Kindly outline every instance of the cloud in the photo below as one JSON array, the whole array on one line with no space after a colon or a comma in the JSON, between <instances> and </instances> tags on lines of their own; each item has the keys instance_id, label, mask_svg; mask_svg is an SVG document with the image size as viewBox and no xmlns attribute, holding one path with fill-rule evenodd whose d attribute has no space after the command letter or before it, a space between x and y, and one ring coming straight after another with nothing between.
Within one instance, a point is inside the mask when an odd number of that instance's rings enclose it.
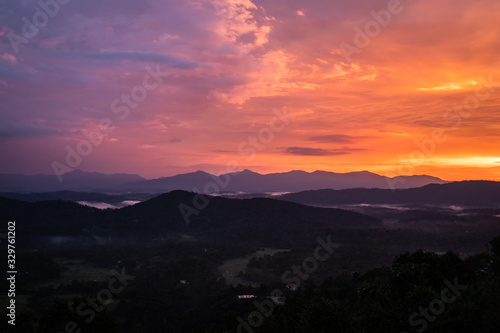
<instances>
[{"instance_id":1,"label":"cloud","mask_svg":"<svg viewBox=\"0 0 500 333\"><path fill-rule=\"evenodd\" d=\"M27 138L37 138L42 136L63 135L68 133L55 129L49 128L44 126L40 126L25 124L9 124L3 123L0 129L0 138L6 139Z\"/></svg>"},{"instance_id":2,"label":"cloud","mask_svg":"<svg viewBox=\"0 0 500 333\"><path fill-rule=\"evenodd\" d=\"M170 66L170 67L182 69L191 69L199 67L208 67L208 66L194 62L185 60L178 57L167 54L136 52L103 52L57 51L59 56L68 57L78 56L83 58L100 60L106 63L114 63L122 61L141 62L146 63L165 64Z\"/></svg>"},{"instance_id":3,"label":"cloud","mask_svg":"<svg viewBox=\"0 0 500 333\"><path fill-rule=\"evenodd\" d=\"M252 98L258 98L288 95L295 91L316 89L318 85L294 79L290 67L295 62L295 58L290 54L281 49L277 51L271 51L265 54L260 58L254 58L250 61L253 66L247 72L243 83L239 85L233 86L228 89L216 89L212 92L212 96L223 102L234 104L243 104Z\"/></svg>"},{"instance_id":4,"label":"cloud","mask_svg":"<svg viewBox=\"0 0 500 333\"><path fill-rule=\"evenodd\" d=\"M97 128L101 119L110 118L117 129L82 163L84 168L113 172L147 172L149 176L165 176L164 172L175 173L191 170L193 165L225 165L228 158L243 158L237 151L238 144L271 124L274 108L293 107L294 118L259 154L259 165L248 166L270 171L286 168L351 170L365 168L379 173L397 170L400 156L407 156L418 147L415 142L427 142L435 128L446 128L448 140L433 152L435 159L483 156L496 156L500 114L498 57L500 52L498 20L500 1L480 0L480 4L464 0L445 0L434 3L422 1L405 1L403 10L348 63L339 47L342 42L353 44L357 28L363 29L372 18L369 13L387 8L387 0L332 1L274 0L150 0L143 2L132 0L94 0L68 2L28 44L21 44L19 54L14 54L7 36L11 31L21 34L22 17L32 18L38 7L37 1L6 1L0 34L0 133L5 140L0 145L1 158L10 159L0 172L48 170L53 159L64 160L65 146L82 138L81 131ZM131 94L131 88L142 85L146 67L158 65L169 74L156 89L149 91L145 100L131 108L127 120L120 120L110 107L113 101ZM472 96L481 83L481 76L493 84L481 94L496 91L466 118L462 118L459 128L449 128L457 122L443 119L444 112ZM442 172L441 177L449 180L448 174L434 166L415 166L415 173ZM452 175L455 179L467 173L463 168ZM352 148L361 141L366 150Z\"/></svg>"},{"instance_id":5,"label":"cloud","mask_svg":"<svg viewBox=\"0 0 500 333\"><path fill-rule=\"evenodd\" d=\"M360 137L358 137L347 135L323 135L319 136L314 136L309 138L308 140L320 143L353 143L353 142Z\"/></svg>"},{"instance_id":6,"label":"cloud","mask_svg":"<svg viewBox=\"0 0 500 333\"><path fill-rule=\"evenodd\" d=\"M1 59L8 61L12 63L16 63L17 62L17 58L13 55L9 53L5 53L1 55L0 58Z\"/></svg>"},{"instance_id":7,"label":"cloud","mask_svg":"<svg viewBox=\"0 0 500 333\"><path fill-rule=\"evenodd\" d=\"M212 150L213 152L220 153L233 153L236 151L226 150Z\"/></svg>"},{"instance_id":8,"label":"cloud","mask_svg":"<svg viewBox=\"0 0 500 333\"><path fill-rule=\"evenodd\" d=\"M283 147L279 149L281 149L283 154L291 155L304 156L332 156L345 155L350 154L350 150L344 149L324 149L320 148L300 147Z\"/></svg>"}]
</instances>

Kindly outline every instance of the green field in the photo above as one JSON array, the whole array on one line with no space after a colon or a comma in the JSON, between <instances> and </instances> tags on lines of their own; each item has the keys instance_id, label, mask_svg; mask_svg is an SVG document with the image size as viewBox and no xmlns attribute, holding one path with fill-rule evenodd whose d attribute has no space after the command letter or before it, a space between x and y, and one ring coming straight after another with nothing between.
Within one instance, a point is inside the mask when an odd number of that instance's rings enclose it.
<instances>
[{"instance_id":1,"label":"green field","mask_svg":"<svg viewBox=\"0 0 500 333\"><path fill-rule=\"evenodd\" d=\"M90 281L94 282L101 281L106 281L110 279L112 275L112 269L108 268L98 268L91 265L80 259L53 258L62 268L62 270L60 278L55 280L47 281L32 286L36 289L42 287L52 286L56 288L62 284L71 284L72 281L80 281L85 282ZM31 295L26 295L16 294L16 307L22 308L26 304L27 298ZM8 305L9 299L6 297L0 297L0 307L4 308ZM77 295L66 295L67 299ZM61 296L61 298L65 298L65 296Z\"/></svg>"},{"instance_id":2,"label":"green field","mask_svg":"<svg viewBox=\"0 0 500 333\"><path fill-rule=\"evenodd\" d=\"M45 286L52 285L56 288L61 284L68 284L75 280L78 281L91 281L95 282L100 281L106 281L112 276L111 269L107 268L101 268L95 267L91 265L80 259L76 259L54 258L54 259L62 268L61 277L57 280L46 282L39 286Z\"/></svg>"},{"instance_id":3,"label":"green field","mask_svg":"<svg viewBox=\"0 0 500 333\"><path fill-rule=\"evenodd\" d=\"M290 249L282 249L266 248L262 250L259 250L248 256L230 259L225 261L218 269L226 280L226 284L236 286L239 284L246 285L257 286L257 284L253 283L242 278L237 275L241 272L245 273L247 269L247 265L252 258L259 258L268 255L272 256L277 253L290 251Z\"/></svg>"}]
</instances>

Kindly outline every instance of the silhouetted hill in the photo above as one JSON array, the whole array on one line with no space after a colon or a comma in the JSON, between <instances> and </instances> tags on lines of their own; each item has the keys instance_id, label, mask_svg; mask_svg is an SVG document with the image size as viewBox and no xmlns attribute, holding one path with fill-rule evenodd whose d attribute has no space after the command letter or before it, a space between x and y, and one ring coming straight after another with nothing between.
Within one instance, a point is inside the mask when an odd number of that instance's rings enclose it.
<instances>
[{"instance_id":1,"label":"silhouetted hill","mask_svg":"<svg viewBox=\"0 0 500 333\"><path fill-rule=\"evenodd\" d=\"M133 238L157 238L179 233L216 240L264 241L268 243L286 243L306 233L311 233L326 229L351 228L365 227L378 225L379 220L364 215L339 209L330 209L311 207L295 203L263 198L243 200L218 197L205 197L208 201L206 208L197 210L190 218L187 224L180 210L179 205L196 209L192 202L200 197L194 193L182 191L174 191L135 205L113 210L100 210L65 201L27 202L0 197L0 217L4 220L16 220L19 233L23 235L76 235L80 237Z\"/></svg>"},{"instance_id":2,"label":"silhouetted hill","mask_svg":"<svg viewBox=\"0 0 500 333\"><path fill-rule=\"evenodd\" d=\"M17 236L16 243L20 244L45 242L60 241L64 238L79 242L93 242L93 238L87 230L91 230L91 225L101 223L98 217L103 213L100 210L68 201L54 201L28 202L6 198L0 198L0 215L4 221L15 221Z\"/></svg>"},{"instance_id":3,"label":"silhouetted hill","mask_svg":"<svg viewBox=\"0 0 500 333\"><path fill-rule=\"evenodd\" d=\"M405 189L399 189L394 191L381 189L354 189L338 190L326 189L286 194L278 197L281 199L305 204L326 206L333 205L358 204L401 204L407 205L414 204L437 205L459 205L485 207L500 207L500 182L486 181L463 181L444 184L431 184L419 188Z\"/></svg>"},{"instance_id":4,"label":"silhouetted hill","mask_svg":"<svg viewBox=\"0 0 500 333\"><path fill-rule=\"evenodd\" d=\"M325 209L306 206L299 204L264 198L242 200L219 197L204 197L209 200L205 208L197 210L193 200L203 205L202 201L197 200L198 196L193 193L181 191L174 191L141 203L118 210L110 220L117 228L136 229L137 234L157 233L157 235L166 234L173 232L187 233L193 236L218 241L232 242L237 241L248 243L260 242L284 246L289 245L296 239L308 234L327 229L352 228L375 226L379 224L378 220L358 213L337 209ZM181 204L186 212L190 209L196 209L186 222L180 211Z\"/></svg>"}]
</instances>

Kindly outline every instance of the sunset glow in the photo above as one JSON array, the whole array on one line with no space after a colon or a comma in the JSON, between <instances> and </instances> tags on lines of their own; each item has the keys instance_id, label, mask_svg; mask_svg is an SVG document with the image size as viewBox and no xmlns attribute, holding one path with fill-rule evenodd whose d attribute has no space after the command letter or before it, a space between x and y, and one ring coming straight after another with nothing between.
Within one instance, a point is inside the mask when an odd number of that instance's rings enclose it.
<instances>
[{"instance_id":1,"label":"sunset glow","mask_svg":"<svg viewBox=\"0 0 500 333\"><path fill-rule=\"evenodd\" d=\"M366 170L385 175L428 174L447 180L484 179L500 181L500 32L498 21L500 2L495 0L385 1L362 0L356 1L202 0L175 1L153 0L143 2L91 0L63 3L32 38L23 38L23 16L33 22L34 14L43 9L34 1L21 1L5 10L0 25L0 135L1 173L54 174L54 161L68 168L109 173L135 173L152 178L200 170L216 174L225 173L229 161L237 161L239 170L248 169L261 173L281 172L291 170L348 172ZM68 148L85 153L70 166L67 161ZM92 143L86 147L81 140Z\"/></svg>"}]
</instances>

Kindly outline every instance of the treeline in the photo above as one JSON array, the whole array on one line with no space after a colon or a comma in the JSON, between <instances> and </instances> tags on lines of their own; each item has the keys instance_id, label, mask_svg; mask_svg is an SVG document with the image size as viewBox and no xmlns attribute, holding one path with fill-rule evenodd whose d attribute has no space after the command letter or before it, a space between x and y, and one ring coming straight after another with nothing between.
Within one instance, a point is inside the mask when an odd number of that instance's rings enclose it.
<instances>
[{"instance_id":1,"label":"treeline","mask_svg":"<svg viewBox=\"0 0 500 333\"><path fill-rule=\"evenodd\" d=\"M284 333L333 332L479 332L500 332L500 236L490 241L491 251L463 259L451 251L443 255L420 251L403 253L395 257L391 265L363 272L350 272L327 278L320 283L309 280L303 281L294 292L280 282L264 284L257 288L244 286L228 287L216 269L224 256L206 244L187 245L179 244L166 247L145 247L142 253L126 252L124 247L118 246L106 255L117 260L114 267L119 272L125 271L134 278L121 292L114 294L110 304L100 304L95 296L108 287L108 281L96 282L92 281L40 286L30 290L29 281L23 281L29 293L25 306L19 308L15 331L4 320L0 325L1 332L64 332L67 323L75 323L74 332L123 332L127 333L152 332L253 332L257 333L278 332ZM272 261L267 257L254 261L251 266L266 266ZM43 253L38 258L41 264L54 265ZM95 299L96 310L90 315L91 306L78 307ZM236 295L256 295L255 299L240 301ZM281 298L269 298L276 289L282 293ZM61 273L55 269L53 275L46 273L44 279ZM81 309L88 310L83 316Z\"/></svg>"},{"instance_id":2,"label":"treeline","mask_svg":"<svg viewBox=\"0 0 500 333\"><path fill-rule=\"evenodd\" d=\"M442 255L420 251L398 255L391 266L371 270L363 274L353 272L325 279L320 285L307 279L295 292L284 289L285 305L281 306L264 301L257 301L252 311L242 315L232 330L214 328L211 332L251 332L262 333L281 332L285 333L360 332L448 332L452 333L489 332L500 332L500 236L491 241L492 248L491 253L483 253L463 260L452 251Z\"/></svg>"}]
</instances>

